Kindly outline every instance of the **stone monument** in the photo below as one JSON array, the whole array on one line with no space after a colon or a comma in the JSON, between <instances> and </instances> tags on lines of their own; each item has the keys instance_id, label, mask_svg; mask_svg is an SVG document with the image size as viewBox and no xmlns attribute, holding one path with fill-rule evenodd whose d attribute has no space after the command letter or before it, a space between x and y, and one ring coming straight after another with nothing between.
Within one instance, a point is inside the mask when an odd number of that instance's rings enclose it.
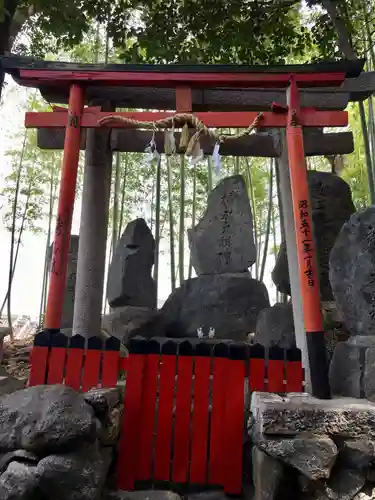
<instances>
[{"instance_id":1,"label":"stone monument","mask_svg":"<svg viewBox=\"0 0 375 500\"><path fill-rule=\"evenodd\" d=\"M73 324L74 303L75 297L78 252L79 240L79 235L71 235L68 258L67 276L66 283L62 315L61 324L61 329L71 329ZM49 250L49 268L51 265L52 254L53 248L53 243Z\"/></svg>"},{"instance_id":2,"label":"stone monument","mask_svg":"<svg viewBox=\"0 0 375 500\"><path fill-rule=\"evenodd\" d=\"M199 277L187 280L171 294L160 311L163 317L167 337L197 337L197 330L201 327L205 338L210 330L215 332L215 337L220 339L247 340L248 334L254 332L258 315L261 310L269 306L268 292L264 284L251 278L248 268L256 261L256 248L254 243L252 215L248 196L243 178L239 174L221 180L209 196L207 209L198 225L188 232L193 265Z\"/></svg>"}]
</instances>

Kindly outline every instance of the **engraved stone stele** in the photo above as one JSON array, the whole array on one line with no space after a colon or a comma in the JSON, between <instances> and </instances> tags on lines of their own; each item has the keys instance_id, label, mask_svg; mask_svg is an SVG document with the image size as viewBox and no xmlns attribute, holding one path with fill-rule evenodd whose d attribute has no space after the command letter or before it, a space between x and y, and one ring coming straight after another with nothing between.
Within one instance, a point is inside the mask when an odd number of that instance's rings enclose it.
<instances>
[{"instance_id":1,"label":"engraved stone stele","mask_svg":"<svg viewBox=\"0 0 375 500\"><path fill-rule=\"evenodd\" d=\"M307 173L311 201L314 236L316 244L318 262L320 285L321 299L325 301L332 301L332 292L329 280L329 259L330 253L342 226L355 211L350 188L348 184L341 178L334 174L327 172L320 172L311 170ZM291 295L286 246L284 240L280 246L275 267L272 273L272 278L279 292Z\"/></svg>"},{"instance_id":2,"label":"engraved stone stele","mask_svg":"<svg viewBox=\"0 0 375 500\"><path fill-rule=\"evenodd\" d=\"M200 222L193 228L188 230L188 234L192 263L198 276L228 273L238 273L247 271L256 261L256 249L253 234L253 222L250 204L244 180L241 175L235 175L222 180L209 195L207 208Z\"/></svg>"},{"instance_id":3,"label":"engraved stone stele","mask_svg":"<svg viewBox=\"0 0 375 500\"><path fill-rule=\"evenodd\" d=\"M67 274L65 290L61 324L61 328L71 328L73 324L74 303L75 297L76 278L77 266L78 253L79 239L79 235L71 235L70 240L68 259ZM53 245L51 245L49 249L49 269L53 261Z\"/></svg>"},{"instance_id":4,"label":"engraved stone stele","mask_svg":"<svg viewBox=\"0 0 375 500\"><path fill-rule=\"evenodd\" d=\"M110 266L108 275L107 294L109 305L113 308L127 306L147 307L153 309L156 307L156 284L151 275L152 267L154 263L155 241L151 231L144 219L139 218L130 222L127 226L116 246Z\"/></svg>"},{"instance_id":5,"label":"engraved stone stele","mask_svg":"<svg viewBox=\"0 0 375 500\"><path fill-rule=\"evenodd\" d=\"M332 250L330 257L330 267L329 276L335 301L338 309L344 320L347 327L352 335L362 335L375 336L375 207L373 206L361 212L353 214L343 226Z\"/></svg>"}]
</instances>

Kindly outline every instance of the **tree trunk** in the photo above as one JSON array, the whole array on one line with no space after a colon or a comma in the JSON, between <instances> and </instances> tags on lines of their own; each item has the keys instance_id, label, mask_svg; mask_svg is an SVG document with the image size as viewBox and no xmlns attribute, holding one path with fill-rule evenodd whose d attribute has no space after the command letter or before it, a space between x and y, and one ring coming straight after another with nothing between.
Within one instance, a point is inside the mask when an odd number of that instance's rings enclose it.
<instances>
[{"instance_id":1,"label":"tree trunk","mask_svg":"<svg viewBox=\"0 0 375 500\"><path fill-rule=\"evenodd\" d=\"M123 222L124 206L126 190L127 171L128 167L128 153L126 153L125 156L125 166L123 175L123 179L121 191L121 205L119 223L118 230L118 234L121 238L121 234Z\"/></svg>"},{"instance_id":2,"label":"tree trunk","mask_svg":"<svg viewBox=\"0 0 375 500\"><path fill-rule=\"evenodd\" d=\"M32 13L33 7L22 7L19 11L18 8L20 1L18 0L3 0L2 5L2 11L4 14L3 19L0 23L0 55L4 55L11 51L12 46L17 36L28 18ZM5 74L0 68L0 103L1 101L2 92Z\"/></svg>"},{"instance_id":3,"label":"tree trunk","mask_svg":"<svg viewBox=\"0 0 375 500\"><path fill-rule=\"evenodd\" d=\"M321 0L321 4L326 10L337 33L338 39L338 45L343 55L350 60L356 60L357 58L356 54L352 46L348 30L344 20L341 17L333 0ZM364 103L361 100L358 104L360 113L362 131L363 135L366 162L369 184L370 196L371 204L374 204L375 200L375 188L373 170L367 127L365 113Z\"/></svg>"},{"instance_id":4,"label":"tree trunk","mask_svg":"<svg viewBox=\"0 0 375 500\"><path fill-rule=\"evenodd\" d=\"M112 230L112 248L115 249L117 241L119 236L118 231L118 226L119 206L118 201L120 182L120 153L117 152L116 155L115 178L114 190L113 207Z\"/></svg>"},{"instance_id":5,"label":"tree trunk","mask_svg":"<svg viewBox=\"0 0 375 500\"><path fill-rule=\"evenodd\" d=\"M257 254L259 253L259 247L260 243L258 240L258 235L256 215L256 210L254 196L254 192L252 179L251 168L248 158L246 158L246 164L247 170L246 168L248 182L249 192L250 204L252 212L253 220L254 237L256 246ZM255 269L256 277L258 280L258 260L255 264Z\"/></svg>"}]
</instances>

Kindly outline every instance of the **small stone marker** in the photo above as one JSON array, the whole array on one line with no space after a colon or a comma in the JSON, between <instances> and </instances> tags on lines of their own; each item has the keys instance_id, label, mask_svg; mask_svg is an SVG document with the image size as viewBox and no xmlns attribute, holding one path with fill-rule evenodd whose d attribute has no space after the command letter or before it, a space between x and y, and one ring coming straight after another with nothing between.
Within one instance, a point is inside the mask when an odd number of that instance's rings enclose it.
<instances>
[{"instance_id":1,"label":"small stone marker","mask_svg":"<svg viewBox=\"0 0 375 500\"><path fill-rule=\"evenodd\" d=\"M151 275L152 267L154 263L155 241L151 231L143 218L139 218L129 223L117 244L114 252L108 275L107 294L109 305L113 308L125 306L134 306L156 308L156 284Z\"/></svg>"},{"instance_id":2,"label":"small stone marker","mask_svg":"<svg viewBox=\"0 0 375 500\"><path fill-rule=\"evenodd\" d=\"M76 282L77 264L78 257L79 235L71 235L70 240L66 284L65 289L63 309L61 323L61 328L72 328L73 322L74 306ZM50 267L53 266L53 245L51 245L49 251L50 252L49 259L49 263Z\"/></svg>"}]
</instances>

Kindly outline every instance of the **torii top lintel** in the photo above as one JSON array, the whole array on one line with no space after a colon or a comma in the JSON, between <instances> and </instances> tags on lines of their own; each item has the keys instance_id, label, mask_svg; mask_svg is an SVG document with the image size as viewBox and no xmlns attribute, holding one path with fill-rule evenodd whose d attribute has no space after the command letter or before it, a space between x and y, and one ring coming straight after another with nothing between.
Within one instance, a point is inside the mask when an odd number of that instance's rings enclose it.
<instances>
[{"instance_id":1,"label":"torii top lintel","mask_svg":"<svg viewBox=\"0 0 375 500\"><path fill-rule=\"evenodd\" d=\"M204 87L271 88L282 88L288 85L290 74L294 74L299 87L340 86L345 78L357 78L363 67L364 61L360 60L356 61L321 62L316 64L263 66L235 65L194 65L178 64L160 65L138 64L79 64L50 61L41 61L24 58L1 57L0 62L0 67L7 71L22 85L39 87L44 84L56 86L66 86L73 83L80 83L85 86L90 85L117 86L175 87L182 84L192 86Z\"/></svg>"},{"instance_id":2,"label":"torii top lintel","mask_svg":"<svg viewBox=\"0 0 375 500\"><path fill-rule=\"evenodd\" d=\"M223 65L99 65L38 61L10 61L6 58L0 59L1 64L21 85L39 88L44 86L69 89L73 84L78 85L84 90L92 85L106 87L172 87L176 89L176 111L181 112L192 112L192 88L199 88L288 88L292 78L297 88L325 87L339 87L346 78L355 78L360 74L364 61L342 61L309 65L265 66ZM237 112L233 111L224 114L212 112L196 113L197 118L205 122L206 126L222 128L230 127L245 128L256 119L256 112ZM322 126L341 127L347 125L347 113L338 111L320 112L314 109L302 108L300 114L300 125L307 127L318 127ZM55 112L51 113L26 113L26 127L44 128L49 127L65 127L67 123L67 113ZM98 127L100 122L107 115L100 108L84 108L81 127ZM127 113L115 113L136 121L148 121L163 120L171 115L170 113ZM286 123L286 115L265 112L261 127L284 127ZM117 127L127 127L118 122L110 125Z\"/></svg>"}]
</instances>

